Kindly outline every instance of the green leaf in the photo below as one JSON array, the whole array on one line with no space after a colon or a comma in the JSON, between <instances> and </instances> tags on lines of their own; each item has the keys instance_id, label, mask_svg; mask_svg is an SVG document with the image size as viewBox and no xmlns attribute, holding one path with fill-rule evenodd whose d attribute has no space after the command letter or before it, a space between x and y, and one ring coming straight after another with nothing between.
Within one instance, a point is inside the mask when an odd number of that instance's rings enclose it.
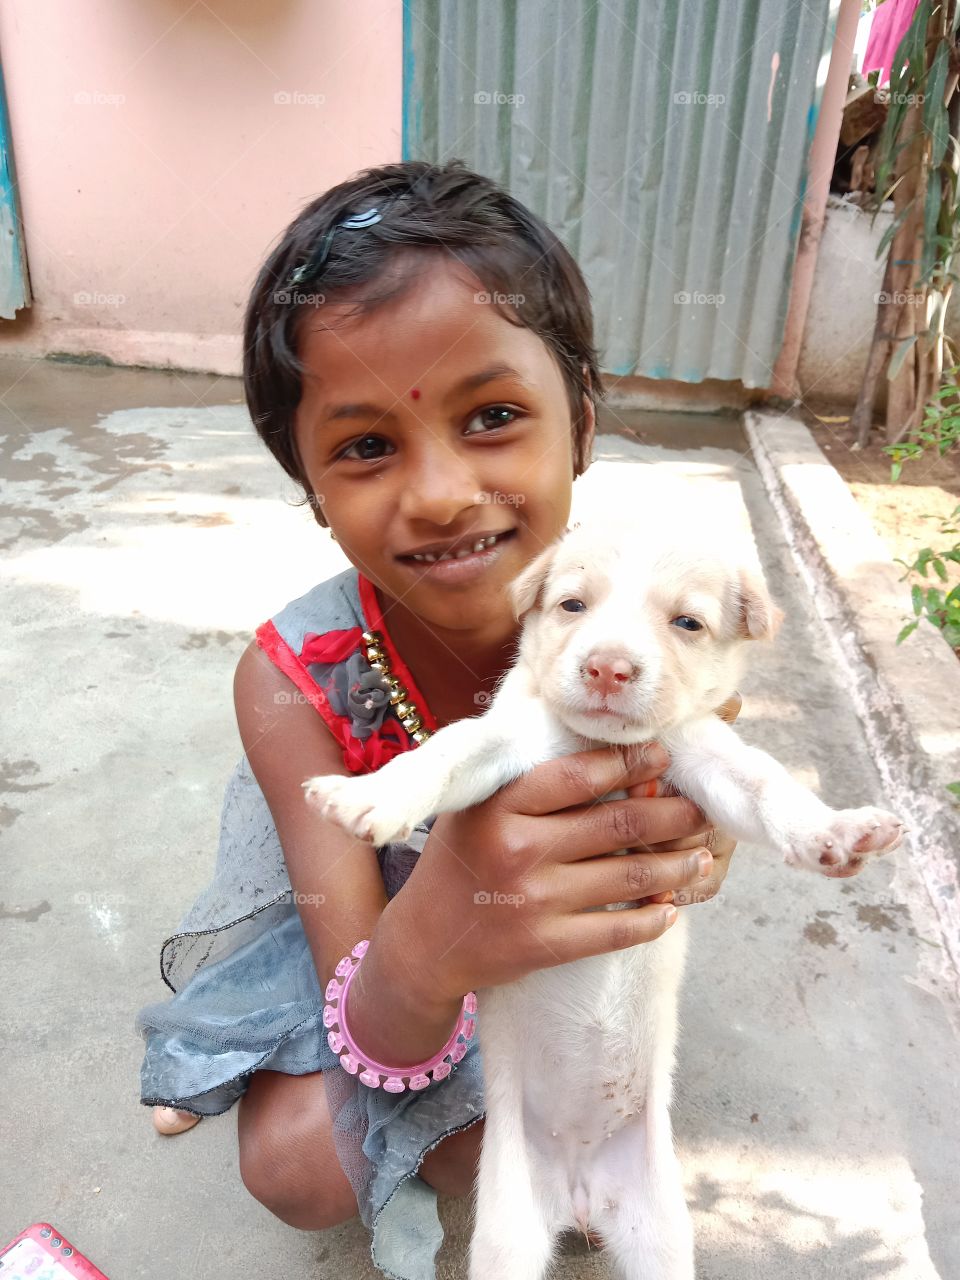
<instances>
[{"instance_id":1,"label":"green leaf","mask_svg":"<svg viewBox=\"0 0 960 1280\"><path fill-rule=\"evenodd\" d=\"M918 625L917 621L914 621L904 626L897 637L896 643L899 645L916 630Z\"/></svg>"},{"instance_id":2,"label":"green leaf","mask_svg":"<svg viewBox=\"0 0 960 1280\"><path fill-rule=\"evenodd\" d=\"M946 582L948 579L948 575L945 567L941 559L936 558L931 562L934 569L941 581Z\"/></svg>"},{"instance_id":3,"label":"green leaf","mask_svg":"<svg viewBox=\"0 0 960 1280\"><path fill-rule=\"evenodd\" d=\"M876 251L876 256L881 257L891 244L893 239L910 213L913 202L911 200L894 218L881 238Z\"/></svg>"},{"instance_id":4,"label":"green leaf","mask_svg":"<svg viewBox=\"0 0 960 1280\"><path fill-rule=\"evenodd\" d=\"M936 246L935 241L937 224L939 220L941 203L941 189L938 175L935 171L928 174L927 186L924 207L923 241L921 259L921 275L924 279L932 272L936 258Z\"/></svg>"},{"instance_id":5,"label":"green leaf","mask_svg":"<svg viewBox=\"0 0 960 1280\"><path fill-rule=\"evenodd\" d=\"M887 372L887 378L893 382L901 368L908 353L917 340L917 335L913 334L899 342L890 360Z\"/></svg>"},{"instance_id":6,"label":"green leaf","mask_svg":"<svg viewBox=\"0 0 960 1280\"><path fill-rule=\"evenodd\" d=\"M948 784L946 784L946 789L952 793L956 797L960 800L960 781ZM958 6L958 13L960 13L960 6Z\"/></svg>"},{"instance_id":7,"label":"green leaf","mask_svg":"<svg viewBox=\"0 0 960 1280\"><path fill-rule=\"evenodd\" d=\"M921 587L915 584L911 589L911 595L914 614L919 617L923 608L923 593Z\"/></svg>"},{"instance_id":8,"label":"green leaf","mask_svg":"<svg viewBox=\"0 0 960 1280\"><path fill-rule=\"evenodd\" d=\"M933 133L935 120L943 106L944 91L949 62L949 48L946 40L940 40L927 74L922 111L923 122L928 132Z\"/></svg>"}]
</instances>

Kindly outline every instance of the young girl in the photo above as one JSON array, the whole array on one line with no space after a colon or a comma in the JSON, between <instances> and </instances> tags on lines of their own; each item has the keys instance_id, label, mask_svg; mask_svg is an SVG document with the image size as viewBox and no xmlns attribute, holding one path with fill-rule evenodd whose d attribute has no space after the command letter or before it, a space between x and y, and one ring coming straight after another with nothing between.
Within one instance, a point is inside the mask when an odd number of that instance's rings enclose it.
<instances>
[{"instance_id":1,"label":"young girl","mask_svg":"<svg viewBox=\"0 0 960 1280\"><path fill-rule=\"evenodd\" d=\"M249 1192L287 1224L310 1231L362 1215L378 1268L403 1280L428 1278L442 1237L435 1193L469 1193L483 1127L482 1028L447 1077L397 1094L363 1084L341 1066L323 1024L324 991L338 964L362 939L370 942L349 993L350 1030L365 1052L388 1064L419 1065L448 1043L466 993L560 963L656 939L674 922L677 903L713 896L726 873L732 844L718 840L690 801L656 793L667 760L659 747L595 750L543 765L474 809L429 820L406 841L373 850L323 820L304 801L301 783L316 774L372 771L450 721L479 713L510 662L518 632L507 585L567 524L574 480L589 464L600 384L587 288L573 259L542 222L497 186L455 161L439 167L416 161L375 168L335 187L302 211L267 260L251 295L245 326L244 388L257 430L353 566L285 606L258 630L237 668L234 699L244 754L226 789L215 878L162 949L161 970L175 997L140 1010L136 1024L146 1043L140 1094L161 1133L176 1133L238 1101L240 1174ZM636 907L618 913L587 909L636 899ZM619 787L627 799L595 803ZM614 857L627 844L644 850Z\"/></svg>"}]
</instances>

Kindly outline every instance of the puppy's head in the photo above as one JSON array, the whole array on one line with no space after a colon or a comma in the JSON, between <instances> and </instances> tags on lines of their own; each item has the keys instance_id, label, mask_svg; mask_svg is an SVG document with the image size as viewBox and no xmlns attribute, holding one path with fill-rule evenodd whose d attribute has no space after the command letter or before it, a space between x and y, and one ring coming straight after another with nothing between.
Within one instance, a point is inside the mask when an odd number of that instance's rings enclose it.
<instances>
[{"instance_id":1,"label":"puppy's head","mask_svg":"<svg viewBox=\"0 0 960 1280\"><path fill-rule=\"evenodd\" d=\"M606 522L574 527L532 561L510 587L515 614L523 623L519 654L534 674L541 694L571 730L598 742L638 742L687 719L710 712L732 692L740 676L745 641L772 638L783 616L771 599L750 548L734 538L719 537L716 529L692 528L688 520L666 521L662 516L654 521Z\"/></svg>"}]
</instances>

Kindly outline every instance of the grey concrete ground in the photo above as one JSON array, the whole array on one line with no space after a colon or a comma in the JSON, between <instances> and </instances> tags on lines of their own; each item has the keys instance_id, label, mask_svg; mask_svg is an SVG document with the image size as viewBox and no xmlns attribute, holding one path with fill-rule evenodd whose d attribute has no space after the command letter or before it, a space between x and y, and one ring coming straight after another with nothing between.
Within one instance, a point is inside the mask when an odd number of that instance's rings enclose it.
<instances>
[{"instance_id":1,"label":"grey concrete ground","mask_svg":"<svg viewBox=\"0 0 960 1280\"><path fill-rule=\"evenodd\" d=\"M113 1278L374 1277L360 1222L315 1235L287 1228L252 1201L238 1180L234 1110L172 1140L157 1137L137 1099L141 1047L131 1028L136 1008L162 996L158 947L211 874L222 789L240 750L230 698L233 667L253 628L289 599L342 566L340 554L303 510L287 504L293 492L246 422L236 383L224 379L0 361L4 667L7 693L2 755L4 1097L0 1117L0 1241L37 1219L50 1219ZM960 1217L955 1188L960 1125L951 1009L929 979L943 960L935 924L908 858L897 854L841 884L793 873L773 859L741 847L720 899L697 907L685 994L675 1124L697 1231L701 1275L716 1280L822 1277L952 1280L960 1274ZM654 461L718 490L742 492L771 584L788 617L776 646L758 654L744 692L741 731L836 805L880 801L881 788L850 701L735 420L622 415L641 435L602 437L593 484ZM447 1234L439 1276L462 1277L470 1202L440 1199ZM556 1275L599 1278L609 1273L600 1258L572 1239Z\"/></svg>"}]
</instances>

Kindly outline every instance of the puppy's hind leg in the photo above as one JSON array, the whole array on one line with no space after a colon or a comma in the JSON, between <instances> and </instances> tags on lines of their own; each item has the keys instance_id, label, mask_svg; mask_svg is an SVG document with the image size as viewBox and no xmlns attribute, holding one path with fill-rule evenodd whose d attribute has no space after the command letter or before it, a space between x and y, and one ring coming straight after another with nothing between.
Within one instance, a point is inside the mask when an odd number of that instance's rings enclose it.
<instances>
[{"instance_id":1,"label":"puppy's hind leg","mask_svg":"<svg viewBox=\"0 0 960 1280\"><path fill-rule=\"evenodd\" d=\"M541 1201L535 1192L522 1126L514 1122L497 1125L495 1112L488 1110L479 1165L476 1198L476 1219L469 1250L469 1280L541 1280L552 1260L557 1233L550 1229Z\"/></svg>"},{"instance_id":2,"label":"puppy's hind leg","mask_svg":"<svg viewBox=\"0 0 960 1280\"><path fill-rule=\"evenodd\" d=\"M603 1161L602 1189L606 1207L598 1216L597 1225L619 1280L695 1280L693 1229L684 1193L681 1168L673 1147L669 1115L666 1107L650 1104L639 1122L621 1131L607 1143Z\"/></svg>"}]
</instances>

